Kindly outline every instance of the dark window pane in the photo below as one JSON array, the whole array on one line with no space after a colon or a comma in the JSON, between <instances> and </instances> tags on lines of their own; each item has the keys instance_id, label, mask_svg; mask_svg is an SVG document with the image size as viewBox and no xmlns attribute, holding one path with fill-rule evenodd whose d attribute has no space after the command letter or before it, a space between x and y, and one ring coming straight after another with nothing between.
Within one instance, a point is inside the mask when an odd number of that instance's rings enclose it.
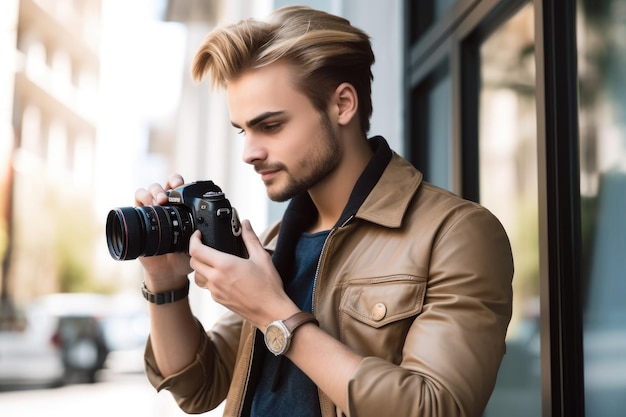
<instances>
[{"instance_id":1,"label":"dark window pane","mask_svg":"<svg viewBox=\"0 0 626 417\"><path fill-rule=\"evenodd\" d=\"M623 76L626 71L626 4L623 0L585 0L579 2L580 22L578 26L580 114L580 153L581 213L583 246L584 318L585 400L587 417L622 417L626 409L626 265L626 81Z\"/></svg>"},{"instance_id":2,"label":"dark window pane","mask_svg":"<svg viewBox=\"0 0 626 417\"><path fill-rule=\"evenodd\" d=\"M407 3L410 17L409 34L409 39L411 44L419 40L422 35L438 20L441 18L456 1L457 0L409 0Z\"/></svg>"},{"instance_id":3,"label":"dark window pane","mask_svg":"<svg viewBox=\"0 0 626 417\"><path fill-rule=\"evenodd\" d=\"M410 145L410 158L413 162L423 173L427 181L447 189L452 189L451 172L452 168L451 121L451 84L447 60L440 65L413 90L412 103L411 131L415 133Z\"/></svg>"},{"instance_id":4,"label":"dark window pane","mask_svg":"<svg viewBox=\"0 0 626 417\"><path fill-rule=\"evenodd\" d=\"M528 417L541 415L541 380L540 357L539 302L538 188L535 89L534 20L533 4L528 4L493 32L482 44L480 50L481 83L479 100L479 201L493 212L503 224L511 241L515 266L513 315L507 336L507 352L503 360L495 390L484 416Z\"/></svg>"}]
</instances>

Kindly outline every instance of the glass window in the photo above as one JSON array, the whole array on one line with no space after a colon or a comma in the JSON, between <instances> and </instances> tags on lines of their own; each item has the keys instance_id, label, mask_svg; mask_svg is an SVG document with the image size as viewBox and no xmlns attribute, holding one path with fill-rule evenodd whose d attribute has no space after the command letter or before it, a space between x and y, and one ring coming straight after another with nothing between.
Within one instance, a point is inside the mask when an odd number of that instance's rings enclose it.
<instances>
[{"instance_id":1,"label":"glass window","mask_svg":"<svg viewBox=\"0 0 626 417\"><path fill-rule=\"evenodd\" d=\"M508 233L512 246L515 268L513 283L514 296L513 315L507 336L507 351L500 370L496 387L484 416L541 416L541 384L539 322L539 268L537 148L535 90L534 23L533 4L528 4L503 24L484 41L480 48L479 141L479 201L500 219Z\"/></svg>"},{"instance_id":2,"label":"glass window","mask_svg":"<svg viewBox=\"0 0 626 417\"><path fill-rule=\"evenodd\" d=\"M427 77L421 82L413 92L412 101L413 114L411 120L412 126L410 131L415 132L415 136L411 142L411 159L423 173L427 181L440 187L452 190L452 164L451 159L453 155L452 149L451 112L451 83L448 62L446 61L441 64Z\"/></svg>"},{"instance_id":3,"label":"glass window","mask_svg":"<svg viewBox=\"0 0 626 417\"><path fill-rule=\"evenodd\" d=\"M421 0L417 1L408 1L407 3L411 17L410 34L410 42L413 43L419 40L422 35L436 22L441 19L448 10L455 4L457 0Z\"/></svg>"},{"instance_id":4,"label":"glass window","mask_svg":"<svg viewBox=\"0 0 626 417\"><path fill-rule=\"evenodd\" d=\"M622 417L626 408L626 255L626 81L622 76L626 71L626 4L623 0L582 0L577 4L580 15L578 27L580 120L580 161L582 256L585 399L586 417Z\"/></svg>"}]
</instances>

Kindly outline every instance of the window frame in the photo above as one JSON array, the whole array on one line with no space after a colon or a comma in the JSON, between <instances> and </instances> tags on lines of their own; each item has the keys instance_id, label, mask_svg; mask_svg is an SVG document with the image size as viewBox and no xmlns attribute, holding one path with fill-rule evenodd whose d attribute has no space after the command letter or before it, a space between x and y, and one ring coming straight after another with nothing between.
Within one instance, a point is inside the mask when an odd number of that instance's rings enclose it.
<instances>
[{"instance_id":1,"label":"window frame","mask_svg":"<svg viewBox=\"0 0 626 417\"><path fill-rule=\"evenodd\" d=\"M578 124L576 17L576 4L574 0L551 1L534 0L535 38L539 207L540 298L542 414L547 417L584 416L584 367L582 319L580 196ZM470 200L479 201L478 121L478 96L480 88L480 61L477 48L484 38L529 1L525 0L460 0L413 43L409 44L411 13L406 13L405 30L406 40L405 97L406 115L413 115L412 92L447 59L451 78L452 162L453 191ZM410 119L405 124L405 151L413 164L428 164L415 157L415 153L427 146L419 142L429 139L419 137ZM405 0L405 10L410 10L411 0Z\"/></svg>"}]
</instances>

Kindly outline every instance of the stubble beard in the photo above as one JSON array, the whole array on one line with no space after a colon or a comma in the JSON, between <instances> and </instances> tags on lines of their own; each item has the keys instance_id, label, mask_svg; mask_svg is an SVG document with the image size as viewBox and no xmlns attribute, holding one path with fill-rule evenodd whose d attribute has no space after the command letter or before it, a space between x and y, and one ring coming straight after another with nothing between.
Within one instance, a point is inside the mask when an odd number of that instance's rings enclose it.
<instances>
[{"instance_id":1,"label":"stubble beard","mask_svg":"<svg viewBox=\"0 0 626 417\"><path fill-rule=\"evenodd\" d=\"M270 189L271 183L266 184L268 196L272 201L279 202L283 202L309 190L335 170L341 159L342 155L337 136L333 130L329 119L327 113L322 113L321 120L322 134L319 139L319 145L315 148L313 153L304 157L296 163L294 171L303 172L307 173L304 177L298 178L289 171L286 166L280 164L282 171L286 176L287 183L282 187L272 190Z\"/></svg>"}]
</instances>

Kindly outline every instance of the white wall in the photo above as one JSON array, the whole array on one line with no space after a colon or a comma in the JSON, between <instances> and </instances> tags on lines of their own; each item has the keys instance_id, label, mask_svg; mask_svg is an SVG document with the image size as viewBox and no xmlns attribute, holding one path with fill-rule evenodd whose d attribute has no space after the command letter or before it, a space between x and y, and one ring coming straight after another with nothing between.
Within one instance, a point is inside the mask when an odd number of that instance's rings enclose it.
<instances>
[{"instance_id":1,"label":"white wall","mask_svg":"<svg viewBox=\"0 0 626 417\"><path fill-rule=\"evenodd\" d=\"M401 153L403 146L402 141L403 133L402 118L403 75L402 66L402 2L398 0L381 1L377 0L345 0L340 2L341 6L340 14L349 19L353 25L360 28L370 35L373 49L376 59L373 69L374 80L372 87L373 111L371 122L370 136L381 135L385 137L396 152Z\"/></svg>"}]
</instances>

